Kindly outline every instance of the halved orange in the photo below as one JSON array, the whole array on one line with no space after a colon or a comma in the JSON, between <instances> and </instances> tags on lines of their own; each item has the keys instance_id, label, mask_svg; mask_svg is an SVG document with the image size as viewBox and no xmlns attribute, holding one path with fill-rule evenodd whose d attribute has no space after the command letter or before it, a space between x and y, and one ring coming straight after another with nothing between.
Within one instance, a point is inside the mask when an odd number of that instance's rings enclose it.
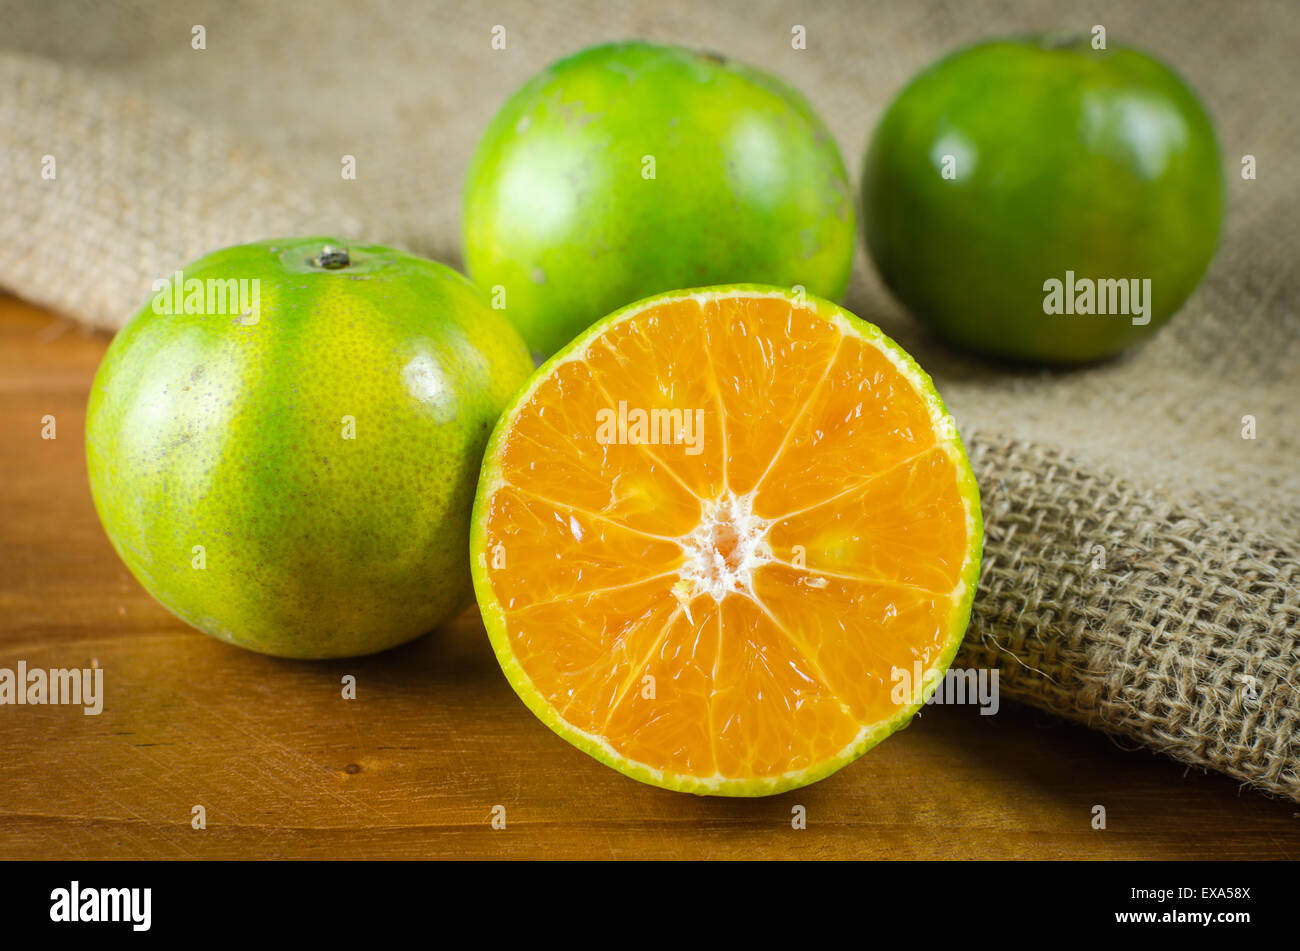
<instances>
[{"instance_id":1,"label":"halved orange","mask_svg":"<svg viewBox=\"0 0 1300 951\"><path fill-rule=\"evenodd\" d=\"M877 328L826 301L791 291L748 285L673 292L635 303L598 322L539 369L499 421L488 446L476 497L471 544L474 581L483 619L502 669L521 699L555 732L599 760L642 782L698 794L765 795L812 783L853 760L911 720L952 660L969 621L983 540L978 490L956 428L924 371Z\"/></svg>"}]
</instances>

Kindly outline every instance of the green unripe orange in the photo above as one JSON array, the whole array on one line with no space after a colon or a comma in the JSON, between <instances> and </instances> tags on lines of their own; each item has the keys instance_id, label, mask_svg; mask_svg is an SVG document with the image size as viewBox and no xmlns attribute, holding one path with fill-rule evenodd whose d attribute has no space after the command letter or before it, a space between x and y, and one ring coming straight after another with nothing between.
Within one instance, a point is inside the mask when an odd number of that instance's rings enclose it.
<instances>
[{"instance_id":1,"label":"green unripe orange","mask_svg":"<svg viewBox=\"0 0 1300 951\"><path fill-rule=\"evenodd\" d=\"M1199 282L1215 250L1225 198L1219 153L1209 116L1175 72L1142 52L1122 47L1094 50L1089 38L1038 36L983 43L953 54L921 73L898 95L879 122L865 161L861 197L868 247L884 281L918 318L961 347L992 356L1039 363L1074 364L1105 358L1149 336L1177 311Z\"/></svg>"},{"instance_id":2,"label":"green unripe orange","mask_svg":"<svg viewBox=\"0 0 1300 951\"><path fill-rule=\"evenodd\" d=\"M182 619L217 638L266 654L302 658L344 657L373 652L405 642L448 619L472 600L467 552L470 514L481 454L499 411L532 369L525 347L509 323L488 307L471 283L445 266L390 249L312 238L250 244L215 252L185 268L130 320L112 343L93 383L87 414L87 459L94 504L117 551L144 588Z\"/></svg>"},{"instance_id":3,"label":"green unripe orange","mask_svg":"<svg viewBox=\"0 0 1300 951\"><path fill-rule=\"evenodd\" d=\"M535 351L551 354L596 319L632 301L676 288L742 282L804 286L810 293L838 300L847 286L855 238L853 199L844 166L831 134L803 96L771 75L712 54L642 42L593 46L546 68L517 91L489 124L471 163L464 196L463 241L468 274L485 289L505 296L505 312Z\"/></svg>"}]
</instances>

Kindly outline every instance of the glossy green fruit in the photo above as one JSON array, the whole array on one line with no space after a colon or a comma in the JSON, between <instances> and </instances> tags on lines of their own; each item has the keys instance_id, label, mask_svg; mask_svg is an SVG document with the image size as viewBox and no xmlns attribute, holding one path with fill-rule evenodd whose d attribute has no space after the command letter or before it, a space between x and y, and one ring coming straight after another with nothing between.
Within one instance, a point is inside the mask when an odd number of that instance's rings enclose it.
<instances>
[{"instance_id":1,"label":"glossy green fruit","mask_svg":"<svg viewBox=\"0 0 1300 951\"><path fill-rule=\"evenodd\" d=\"M1122 47L1095 51L1087 38L1066 40L1047 36L989 42L956 52L916 77L891 104L878 125L866 158L862 184L865 231L870 252L885 282L916 316L962 347L991 356L1042 363L1073 364L1104 358L1148 336L1178 310L1203 275L1216 247L1225 196L1220 158L1210 120L1193 94L1171 70L1143 53Z\"/></svg>"},{"instance_id":2,"label":"glossy green fruit","mask_svg":"<svg viewBox=\"0 0 1300 951\"><path fill-rule=\"evenodd\" d=\"M94 503L116 550L142 585L173 613L210 635L259 652L298 659L353 656L390 648L432 629L472 600L467 550L471 507L481 455L498 414L533 367L514 328L488 307L472 284L446 266L390 249L315 238L264 242L220 250L182 269L137 313L113 341L93 383L87 414L87 460Z\"/></svg>"},{"instance_id":3,"label":"glossy green fruit","mask_svg":"<svg viewBox=\"0 0 1300 951\"><path fill-rule=\"evenodd\" d=\"M769 74L711 54L641 42L588 48L545 69L519 89L492 120L473 158L465 191L463 248L469 275L487 291L505 295L505 311L534 350L549 355L598 318L634 300L676 288L743 282L805 287L811 294L838 299L847 287L855 239L854 204L842 159L828 130L802 95Z\"/></svg>"}]
</instances>

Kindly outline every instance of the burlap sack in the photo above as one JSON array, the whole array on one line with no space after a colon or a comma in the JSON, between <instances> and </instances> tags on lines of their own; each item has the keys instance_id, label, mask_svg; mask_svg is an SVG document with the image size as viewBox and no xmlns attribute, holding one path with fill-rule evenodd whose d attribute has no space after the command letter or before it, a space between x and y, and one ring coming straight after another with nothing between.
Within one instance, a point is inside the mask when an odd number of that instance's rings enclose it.
<instances>
[{"instance_id":1,"label":"burlap sack","mask_svg":"<svg viewBox=\"0 0 1300 951\"><path fill-rule=\"evenodd\" d=\"M20 3L0 3L0 286L102 328L116 328L145 298L152 280L217 246L276 235L322 231L399 244L458 265L458 200L461 179L477 136L508 93L542 64L593 41L637 37L709 47L769 68L803 89L829 122L855 172L879 112L910 75L947 49L987 36L1048 28L1107 28L1111 42L1131 42L1156 52L1190 79L1216 118L1225 160L1230 207L1223 242L1210 274L1183 312L1150 345L1106 366L1069 373L1007 372L943 351L892 303L861 256L847 305L900 339L933 372L967 439L983 491L988 540L975 616L959 665L1000 667L1003 694L1300 801L1300 595L1296 369L1300 359L1295 247L1300 209L1296 96L1300 91L1300 8L1292 2L1101 3L1083 20L1072 2L895 4L651 3L351 4L332 0L286 3ZM1244 154L1256 156L1258 179L1243 181L1237 169ZM339 175L344 155L356 156L358 180ZM493 26L505 26L506 50L491 48ZM793 26L806 29L807 49L792 49ZM58 178L41 178L44 156L54 156ZM194 26L203 26L206 49L193 49ZM1244 417L1254 418L1255 439L1243 438Z\"/></svg>"}]
</instances>

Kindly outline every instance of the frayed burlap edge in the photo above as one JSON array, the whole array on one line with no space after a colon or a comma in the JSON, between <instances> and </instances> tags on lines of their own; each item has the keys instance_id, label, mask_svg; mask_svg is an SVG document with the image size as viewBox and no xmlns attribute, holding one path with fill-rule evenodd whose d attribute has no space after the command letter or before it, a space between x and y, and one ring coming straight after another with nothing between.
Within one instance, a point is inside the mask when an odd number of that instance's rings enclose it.
<instances>
[{"instance_id":1,"label":"frayed burlap edge","mask_svg":"<svg viewBox=\"0 0 1300 951\"><path fill-rule=\"evenodd\" d=\"M971 460L982 489L986 529L985 555L974 613L957 666L999 668L1001 694L1161 751L1189 765L1219 770L1261 790L1300 801L1300 634L1300 566L1296 552L1238 530L1230 521L1213 522L1120 481L1079 467L1052 449L974 433L969 438Z\"/></svg>"}]
</instances>

